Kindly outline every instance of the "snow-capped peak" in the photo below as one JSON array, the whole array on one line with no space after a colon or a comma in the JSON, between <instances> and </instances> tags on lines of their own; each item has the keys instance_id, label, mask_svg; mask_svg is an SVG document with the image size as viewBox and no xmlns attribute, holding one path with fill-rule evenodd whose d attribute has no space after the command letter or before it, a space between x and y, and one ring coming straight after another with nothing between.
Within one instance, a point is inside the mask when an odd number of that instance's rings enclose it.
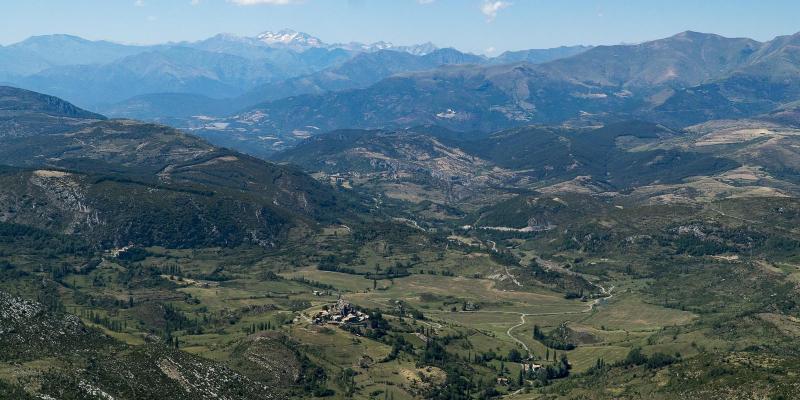
<instances>
[{"instance_id":1,"label":"snow-capped peak","mask_svg":"<svg viewBox=\"0 0 800 400\"><path fill-rule=\"evenodd\" d=\"M324 45L320 39L305 33L287 29L285 29L278 32L273 32L269 31L262 33L257 36L258 40L268 45L273 46L298 47L310 48L311 47L323 47Z\"/></svg>"},{"instance_id":2,"label":"snow-capped peak","mask_svg":"<svg viewBox=\"0 0 800 400\"><path fill-rule=\"evenodd\" d=\"M353 51L364 52L374 52L382 50L391 50L400 52L404 52L420 56L425 55L437 50L438 48L431 43L426 43L418 45L406 46L399 46L390 42L382 41L371 43L352 42L348 43L339 43L328 46L334 48L340 48Z\"/></svg>"},{"instance_id":3,"label":"snow-capped peak","mask_svg":"<svg viewBox=\"0 0 800 400\"><path fill-rule=\"evenodd\" d=\"M430 42L408 46L402 46L398 48L401 51L420 56L429 54L434 52L439 49L437 46Z\"/></svg>"},{"instance_id":4,"label":"snow-capped peak","mask_svg":"<svg viewBox=\"0 0 800 400\"><path fill-rule=\"evenodd\" d=\"M410 53L417 55L424 55L434 51L438 48L431 43L409 46L398 46L386 41L382 41L371 43L352 42L346 43L327 44L317 37L290 29L284 29L277 32L269 31L263 32L254 39L270 47L285 48L301 51L312 48L343 49L358 52L373 52L383 50L391 50Z\"/></svg>"},{"instance_id":5,"label":"snow-capped peak","mask_svg":"<svg viewBox=\"0 0 800 400\"><path fill-rule=\"evenodd\" d=\"M345 49L353 51L366 52L373 52L381 50L393 49L395 46L391 43L383 41L378 41L380 42L370 43L370 44L358 42L343 43L339 43L331 45L331 47Z\"/></svg>"}]
</instances>

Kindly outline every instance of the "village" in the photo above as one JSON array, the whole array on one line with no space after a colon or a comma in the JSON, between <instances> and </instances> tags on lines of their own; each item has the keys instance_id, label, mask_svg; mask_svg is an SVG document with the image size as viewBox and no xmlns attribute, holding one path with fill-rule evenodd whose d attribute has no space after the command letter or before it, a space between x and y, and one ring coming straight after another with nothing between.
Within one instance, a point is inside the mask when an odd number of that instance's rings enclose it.
<instances>
[{"instance_id":1,"label":"village","mask_svg":"<svg viewBox=\"0 0 800 400\"><path fill-rule=\"evenodd\" d=\"M350 325L363 323L369 319L369 315L357 310L350 303L345 300L340 298L334 306L330 307L327 305L323 306L323 310L317 313L312 320L313 323L319 325L329 324L334 325Z\"/></svg>"}]
</instances>

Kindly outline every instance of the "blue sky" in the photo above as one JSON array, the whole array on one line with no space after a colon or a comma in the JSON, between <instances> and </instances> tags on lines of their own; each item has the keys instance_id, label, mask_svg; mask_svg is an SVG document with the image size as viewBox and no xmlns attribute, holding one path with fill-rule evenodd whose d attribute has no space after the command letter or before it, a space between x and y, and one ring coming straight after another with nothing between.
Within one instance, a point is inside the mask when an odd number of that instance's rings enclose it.
<instances>
[{"instance_id":1,"label":"blue sky","mask_svg":"<svg viewBox=\"0 0 800 400\"><path fill-rule=\"evenodd\" d=\"M718 33L727 36L745 36L760 40L800 31L800 0L538 0L176 0L0 0L0 44L7 45L33 35L60 33L74 34L91 39L103 39L131 43L155 43L206 38L220 32L254 35L262 31L290 28L315 35L327 42L371 41L386 40L400 45L429 41L443 47L450 46L477 53L496 53L506 50L554 47L562 45L631 43L664 37L686 30Z\"/></svg>"}]
</instances>

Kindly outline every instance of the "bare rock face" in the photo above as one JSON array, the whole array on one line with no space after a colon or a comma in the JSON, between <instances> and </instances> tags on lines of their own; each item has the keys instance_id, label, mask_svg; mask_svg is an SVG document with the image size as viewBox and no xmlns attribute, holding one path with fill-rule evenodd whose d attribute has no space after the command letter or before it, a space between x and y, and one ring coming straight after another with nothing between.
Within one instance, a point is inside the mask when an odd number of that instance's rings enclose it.
<instances>
[{"instance_id":1,"label":"bare rock face","mask_svg":"<svg viewBox=\"0 0 800 400\"><path fill-rule=\"evenodd\" d=\"M243 371L252 378L271 382L277 385L283 385L296 382L300 379L301 365L297 354L291 347L288 337L276 332L260 332L245 339L235 347L232 354L233 364L238 370Z\"/></svg>"},{"instance_id":2,"label":"bare rock face","mask_svg":"<svg viewBox=\"0 0 800 400\"><path fill-rule=\"evenodd\" d=\"M50 204L66 215L71 216L64 230L66 234L73 234L79 226L84 224L89 228L103 224L97 211L92 209L89 205L86 198L86 187L77 176L66 172L51 170L35 170L30 179L30 183L42 191Z\"/></svg>"},{"instance_id":3,"label":"bare rock face","mask_svg":"<svg viewBox=\"0 0 800 400\"><path fill-rule=\"evenodd\" d=\"M9 167L0 169L0 221L25 225L55 233L79 236L93 247L118 247L130 244L187 247L196 245L235 246L247 243L272 248L281 244L290 231L301 233L315 229L317 224L329 222L351 212L352 208L338 203L345 198L300 171L272 164L232 151L215 147L202 140L169 127L130 120L108 120L66 104L55 104L57 99L35 93L0 87L0 133L4 121L31 129L24 135L9 136L0 150L0 159ZM65 123L62 118L69 118L76 123Z\"/></svg>"},{"instance_id":4,"label":"bare rock face","mask_svg":"<svg viewBox=\"0 0 800 400\"><path fill-rule=\"evenodd\" d=\"M525 177L507 169L496 166L484 159L447 143L433 136L406 131L387 132L381 131L343 131L312 138L295 148L276 156L280 159L301 165L308 170L317 172L332 182L343 183L350 181L396 185L412 182L435 187L437 192L444 193L446 202L454 202L493 193L489 188L501 186L510 181L525 181Z\"/></svg>"},{"instance_id":5,"label":"bare rock face","mask_svg":"<svg viewBox=\"0 0 800 400\"><path fill-rule=\"evenodd\" d=\"M263 375L254 380L224 365L157 344L130 347L84 325L77 316L49 311L43 304L13 296L0 290L0 363L11 365L26 361L44 359L51 360L54 369L28 376L35 384L30 389L41 392L31 393L40 398L94 398L111 399L172 398L181 400L196 399L276 399L283 398L275 384L290 379L293 383L298 377L298 368L292 369L284 358L276 357L272 369L262 369ZM269 343L258 358L251 356L256 360L268 360Z\"/></svg>"},{"instance_id":6,"label":"bare rock face","mask_svg":"<svg viewBox=\"0 0 800 400\"><path fill-rule=\"evenodd\" d=\"M44 354L56 354L77 349L83 346L85 340L94 341L101 343L108 342L101 339L99 335L90 331L76 316L67 314L61 315L49 313L42 304L14 296L0 291L0 359L33 359Z\"/></svg>"}]
</instances>

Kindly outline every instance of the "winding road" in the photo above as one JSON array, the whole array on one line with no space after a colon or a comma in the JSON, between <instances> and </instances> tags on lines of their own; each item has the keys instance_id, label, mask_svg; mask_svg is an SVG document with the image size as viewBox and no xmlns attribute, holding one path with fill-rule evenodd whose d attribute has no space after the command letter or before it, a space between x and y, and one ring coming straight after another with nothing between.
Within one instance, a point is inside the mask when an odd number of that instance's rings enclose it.
<instances>
[{"instance_id":1,"label":"winding road","mask_svg":"<svg viewBox=\"0 0 800 400\"><path fill-rule=\"evenodd\" d=\"M572 315L583 314L592 312L598 304L613 298L614 285L607 289L601 285L592 282L592 285L596 286L604 296L594 299L585 309L578 311L552 312L542 313L524 313L509 311L461 311L465 313L511 314L519 315L520 319L519 323L509 328L506 332L507 336L522 347L526 352L530 354L530 348L521 340L514 336L513 331L527 323L526 317L537 316ZM582 275L573 271L564 269L552 263L537 259L547 270L555 270L561 273L576 275ZM510 278L513 283L520 287L524 286L511 273L508 266L504 266L506 275ZM442 329L443 326L439 323L429 320L419 322L437 329ZM380 302L375 299L364 298L367 301L382 306L393 306L387 302L386 303ZM433 314L444 313L444 311L426 310L425 314ZM492 245L492 251L497 251L496 242L489 240Z\"/></svg>"},{"instance_id":2,"label":"winding road","mask_svg":"<svg viewBox=\"0 0 800 400\"><path fill-rule=\"evenodd\" d=\"M512 332L513 330L526 324L525 318L529 316L539 316L562 315L577 314L588 313L594 310L595 307L600 304L601 301L611 299L613 296L612 292L614 288L613 286L607 290L602 286L595 285L601 289L601 293L608 295L606 296L597 298L592 301L585 310L579 311L552 313L526 313L502 312L503 313L512 313L520 315L520 323L509 328L506 333L509 337L524 348L530 354L530 349L523 341L515 337Z\"/></svg>"},{"instance_id":3,"label":"winding road","mask_svg":"<svg viewBox=\"0 0 800 400\"><path fill-rule=\"evenodd\" d=\"M593 311L597 305L612 298L613 294L614 286L607 289L600 285L596 285L605 296L594 299L585 309L578 311L552 312L540 313L523 313L511 311L483 311L479 310L473 311L461 311L461 313L468 313L503 314L511 314L520 316L520 322L509 328L506 332L507 336L517 343L530 354L530 349L524 342L513 335L513 330L527 324L526 317L539 316L574 315L589 313ZM447 311L431 310L425 310L426 314L448 314L451 313Z\"/></svg>"}]
</instances>

